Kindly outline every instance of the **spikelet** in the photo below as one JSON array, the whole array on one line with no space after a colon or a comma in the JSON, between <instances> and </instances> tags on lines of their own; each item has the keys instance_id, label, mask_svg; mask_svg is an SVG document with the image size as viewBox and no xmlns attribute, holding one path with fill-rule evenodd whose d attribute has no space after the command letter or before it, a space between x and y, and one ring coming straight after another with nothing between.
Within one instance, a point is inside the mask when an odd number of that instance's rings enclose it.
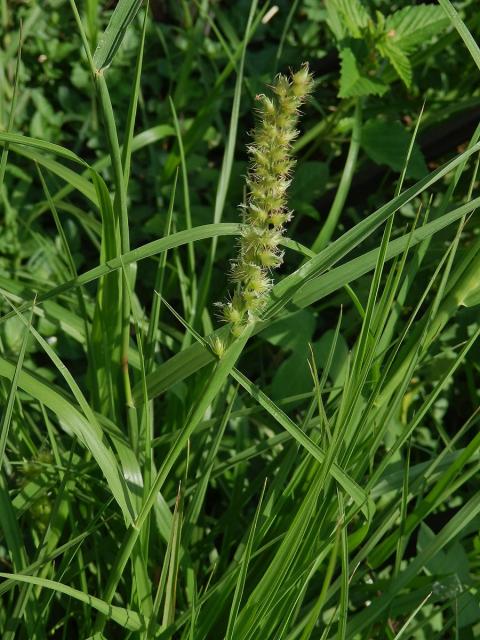
<instances>
[{"instance_id":1,"label":"spikelet","mask_svg":"<svg viewBox=\"0 0 480 640\"><path fill-rule=\"evenodd\" d=\"M291 174L294 164L291 154L291 145L298 134L296 127L300 107L311 92L313 81L306 63L295 73L291 73L290 77L278 75L272 88L273 97L258 94L258 120L252 135L253 141L247 148L250 159L247 181L248 196L246 205L242 205L244 224L237 257L232 261L231 280L236 286L235 293L227 303L219 303L221 319L231 324L233 336L239 336L247 324L257 318L266 304L272 285L271 270L279 267L283 261L283 253L279 247L286 224L292 217L292 212L287 209L287 190L291 182Z\"/></svg>"}]
</instances>

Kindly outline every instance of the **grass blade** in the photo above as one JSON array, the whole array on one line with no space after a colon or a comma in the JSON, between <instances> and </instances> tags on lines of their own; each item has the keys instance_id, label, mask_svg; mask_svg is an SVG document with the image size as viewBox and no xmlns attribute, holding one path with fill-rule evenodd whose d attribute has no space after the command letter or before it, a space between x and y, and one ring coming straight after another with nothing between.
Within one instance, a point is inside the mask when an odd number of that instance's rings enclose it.
<instances>
[{"instance_id":1,"label":"grass blade","mask_svg":"<svg viewBox=\"0 0 480 640\"><path fill-rule=\"evenodd\" d=\"M102 72L106 67L110 66L122 42L126 32L129 26L133 21L142 3L142 0L119 0L115 8L105 31L100 37L93 58L93 62L98 73Z\"/></svg>"},{"instance_id":2,"label":"grass blade","mask_svg":"<svg viewBox=\"0 0 480 640\"><path fill-rule=\"evenodd\" d=\"M242 557L240 569L237 579L234 595L229 617L225 640L234 640L235 626L242 599L249 564L252 553L256 530L265 491L266 487L266 480L265 480L259 500L255 513L254 519L250 528L243 556Z\"/></svg>"},{"instance_id":3,"label":"grass blade","mask_svg":"<svg viewBox=\"0 0 480 640\"><path fill-rule=\"evenodd\" d=\"M134 631L144 630L146 621L137 612L109 604L98 598L66 585L59 582L43 578L15 573L0 573L0 577L5 578L6 580L24 583L50 589L76 599L105 614L110 619L126 629Z\"/></svg>"}]
</instances>

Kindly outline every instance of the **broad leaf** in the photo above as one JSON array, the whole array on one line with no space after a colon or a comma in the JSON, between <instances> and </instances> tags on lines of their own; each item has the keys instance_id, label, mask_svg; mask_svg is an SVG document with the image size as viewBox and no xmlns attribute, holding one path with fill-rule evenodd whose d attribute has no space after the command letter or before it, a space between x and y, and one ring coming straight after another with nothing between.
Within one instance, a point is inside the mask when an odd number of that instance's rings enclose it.
<instances>
[{"instance_id":1,"label":"broad leaf","mask_svg":"<svg viewBox=\"0 0 480 640\"><path fill-rule=\"evenodd\" d=\"M385 25L387 36L393 44L398 45L404 49L408 49L418 46L435 35L440 34L448 24L448 20L445 15L441 7L423 4L416 6L408 6L394 13L386 18Z\"/></svg>"},{"instance_id":2,"label":"broad leaf","mask_svg":"<svg viewBox=\"0 0 480 640\"><path fill-rule=\"evenodd\" d=\"M410 142L410 135L399 122L389 122L378 120L368 120L362 130L361 145L370 158L378 164L386 165L398 172L402 171ZM418 145L414 144L406 175L417 179L426 175L427 169L424 158Z\"/></svg>"},{"instance_id":3,"label":"broad leaf","mask_svg":"<svg viewBox=\"0 0 480 640\"><path fill-rule=\"evenodd\" d=\"M370 19L370 16L360 0L330 0L327 4L327 8L329 15L333 18L332 22L337 25L341 25L347 32L351 36L355 38L362 38L362 30L366 28ZM337 33L340 34L340 29L336 28Z\"/></svg>"},{"instance_id":4,"label":"broad leaf","mask_svg":"<svg viewBox=\"0 0 480 640\"><path fill-rule=\"evenodd\" d=\"M340 51L341 63L341 70L339 98L364 96L369 95L382 95L387 91L388 87L382 81L366 75L360 71L357 61L351 49L347 48Z\"/></svg>"},{"instance_id":5,"label":"broad leaf","mask_svg":"<svg viewBox=\"0 0 480 640\"><path fill-rule=\"evenodd\" d=\"M377 44L377 48L383 57L387 58L401 79L408 88L411 85L412 75L412 70L410 62L407 55L400 45L387 37L384 42Z\"/></svg>"}]
</instances>

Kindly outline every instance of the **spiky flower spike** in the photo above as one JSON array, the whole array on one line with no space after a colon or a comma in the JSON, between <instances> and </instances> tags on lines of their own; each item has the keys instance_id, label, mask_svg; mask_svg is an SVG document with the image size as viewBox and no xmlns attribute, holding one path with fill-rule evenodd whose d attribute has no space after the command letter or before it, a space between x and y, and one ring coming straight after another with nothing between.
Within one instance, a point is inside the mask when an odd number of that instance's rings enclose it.
<instances>
[{"instance_id":1,"label":"spiky flower spike","mask_svg":"<svg viewBox=\"0 0 480 640\"><path fill-rule=\"evenodd\" d=\"M306 63L295 73L291 73L289 77L278 75L272 88L273 98L262 94L256 97L259 104L257 124L253 133L253 143L248 146L250 161L247 179L248 195L247 203L243 207L244 223L237 256L232 263L231 278L236 285L235 293L229 302L219 304L223 320L232 324L232 332L234 336L240 335L247 323L255 319L265 306L272 285L271 270L279 267L283 260L283 252L278 248L287 223L293 215L287 208L287 193L294 161L291 156L291 144L298 134L296 127L300 107L310 93L312 86L312 78Z\"/></svg>"}]
</instances>

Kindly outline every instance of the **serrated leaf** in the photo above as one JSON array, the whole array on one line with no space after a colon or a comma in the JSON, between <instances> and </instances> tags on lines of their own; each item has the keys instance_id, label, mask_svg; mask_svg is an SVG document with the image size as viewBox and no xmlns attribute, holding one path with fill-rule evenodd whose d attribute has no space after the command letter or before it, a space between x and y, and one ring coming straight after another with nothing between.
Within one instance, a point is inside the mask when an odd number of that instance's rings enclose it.
<instances>
[{"instance_id":1,"label":"serrated leaf","mask_svg":"<svg viewBox=\"0 0 480 640\"><path fill-rule=\"evenodd\" d=\"M379 80L362 74L360 70L356 59L351 49L347 48L340 51L341 63L341 71L339 97L341 98L374 95L382 96L387 91L388 86Z\"/></svg>"},{"instance_id":2,"label":"serrated leaf","mask_svg":"<svg viewBox=\"0 0 480 640\"><path fill-rule=\"evenodd\" d=\"M354 38L362 38L362 29L366 28L370 19L369 14L365 8L359 0L330 0L327 4L327 10L336 34L340 34L340 30L339 26Z\"/></svg>"},{"instance_id":3,"label":"serrated leaf","mask_svg":"<svg viewBox=\"0 0 480 640\"><path fill-rule=\"evenodd\" d=\"M335 0L325 0L325 6L327 14L326 22L328 26L332 32L337 41L341 40L345 37L346 33L344 22L342 18L337 9Z\"/></svg>"},{"instance_id":4,"label":"serrated leaf","mask_svg":"<svg viewBox=\"0 0 480 640\"><path fill-rule=\"evenodd\" d=\"M98 72L102 70L110 65L122 42L128 27L134 19L141 5L143 0L119 0L105 31L100 38L93 57L93 61Z\"/></svg>"},{"instance_id":5,"label":"serrated leaf","mask_svg":"<svg viewBox=\"0 0 480 640\"><path fill-rule=\"evenodd\" d=\"M361 146L370 158L378 164L386 165L398 172L402 171L407 155L410 142L410 135L399 122L388 122L376 119L367 121L363 127L362 131ZM406 175L415 178L420 178L426 175L427 169L423 155L418 145L414 144Z\"/></svg>"},{"instance_id":6,"label":"serrated leaf","mask_svg":"<svg viewBox=\"0 0 480 640\"><path fill-rule=\"evenodd\" d=\"M383 57L387 58L401 79L408 88L411 85L412 77L412 68L407 55L400 45L394 42L390 39L388 39L383 42L377 44L377 49Z\"/></svg>"},{"instance_id":7,"label":"serrated leaf","mask_svg":"<svg viewBox=\"0 0 480 640\"><path fill-rule=\"evenodd\" d=\"M398 45L404 49L411 49L419 45L423 42L438 34L448 25L448 21L441 7L422 4L422 5L406 7L388 16L385 22L385 30L392 43Z\"/></svg>"}]
</instances>

